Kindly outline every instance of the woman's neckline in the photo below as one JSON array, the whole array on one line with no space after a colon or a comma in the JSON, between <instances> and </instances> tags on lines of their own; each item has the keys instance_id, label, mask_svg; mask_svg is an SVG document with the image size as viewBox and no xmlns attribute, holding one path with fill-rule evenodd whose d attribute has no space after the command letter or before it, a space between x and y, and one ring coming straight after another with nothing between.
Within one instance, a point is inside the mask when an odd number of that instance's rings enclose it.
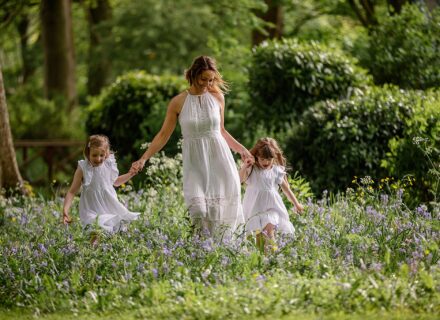
<instances>
[{"instance_id":1,"label":"woman's neckline","mask_svg":"<svg viewBox=\"0 0 440 320\"><path fill-rule=\"evenodd\" d=\"M189 89L188 89L185 91L189 94L187 95L194 96L202 96L209 92L210 91L206 91L200 94L194 94L190 93Z\"/></svg>"}]
</instances>

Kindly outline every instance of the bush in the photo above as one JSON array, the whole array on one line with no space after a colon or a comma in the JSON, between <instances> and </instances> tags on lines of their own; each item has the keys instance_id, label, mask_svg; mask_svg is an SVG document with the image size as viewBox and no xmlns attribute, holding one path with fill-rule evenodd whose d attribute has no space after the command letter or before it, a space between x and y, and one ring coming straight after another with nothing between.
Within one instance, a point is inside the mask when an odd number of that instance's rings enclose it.
<instances>
[{"instance_id":1,"label":"bush","mask_svg":"<svg viewBox=\"0 0 440 320\"><path fill-rule=\"evenodd\" d=\"M413 5L404 7L401 14L390 16L377 27L373 31L369 39L369 49L370 57L364 63L370 70L377 84L392 83L404 88L423 89L440 86L440 9L436 9L430 14L426 12L422 12L418 7Z\"/></svg>"},{"instance_id":2,"label":"bush","mask_svg":"<svg viewBox=\"0 0 440 320\"><path fill-rule=\"evenodd\" d=\"M249 75L249 83L252 102L252 108L249 112L249 118L258 122L264 122L266 126L281 128L287 120L297 118L301 113L315 102L331 98L343 98L350 94L353 90L364 83L362 78L366 76L364 72L356 66L353 59L334 49L313 42L309 43L300 43L290 40L266 42L255 49Z\"/></svg>"},{"instance_id":3,"label":"bush","mask_svg":"<svg viewBox=\"0 0 440 320\"><path fill-rule=\"evenodd\" d=\"M59 100L49 101L42 96L42 91L39 82L34 79L30 79L29 83L21 86L16 90L12 90L6 95L11 128L14 139L82 139L84 134L80 119L81 117L79 108L75 108L70 114L60 108L66 104L61 98Z\"/></svg>"},{"instance_id":4,"label":"bush","mask_svg":"<svg viewBox=\"0 0 440 320\"><path fill-rule=\"evenodd\" d=\"M319 192L326 188L333 191L342 190L349 186L354 176L370 176L377 178L393 175L400 177L409 174L417 175L421 179L427 175L427 161L422 154L412 142L413 136L436 136L437 149L440 145L438 139L440 111L438 105L440 100L432 96L430 98L419 92L406 91L400 90L395 87L386 87L382 88L373 88L364 95L355 97L350 100L319 102L305 113L300 123L295 129L287 143L286 154L293 166L297 166L299 171L312 181L312 186L315 192ZM428 102L432 105L428 111L426 107Z\"/></svg>"},{"instance_id":5,"label":"bush","mask_svg":"<svg viewBox=\"0 0 440 320\"><path fill-rule=\"evenodd\" d=\"M382 161L382 165L390 175L400 177L409 175L414 178L411 184L413 190L412 195L413 199L407 199L410 203L415 204L422 202L427 202L434 199L439 200L439 191L438 187L440 175L439 171L440 167L439 159L440 151L440 92L429 91L429 92L419 92L419 100L414 111L413 117L406 120L406 125L404 136L392 138L389 143L390 150L386 158Z\"/></svg>"},{"instance_id":6,"label":"bush","mask_svg":"<svg viewBox=\"0 0 440 320\"><path fill-rule=\"evenodd\" d=\"M86 127L89 134L101 133L109 136L113 149L120 155L119 159L123 158L127 161L137 158L140 153L139 148L146 141L151 141L160 129L164 120L169 100L185 88L185 81L175 76L154 76L141 71L127 73L120 77L97 98L93 100L88 109L88 118L86 122ZM173 154L177 152L177 142L180 136L180 132L175 132L164 150ZM176 130L180 131L177 125Z\"/></svg>"}]
</instances>

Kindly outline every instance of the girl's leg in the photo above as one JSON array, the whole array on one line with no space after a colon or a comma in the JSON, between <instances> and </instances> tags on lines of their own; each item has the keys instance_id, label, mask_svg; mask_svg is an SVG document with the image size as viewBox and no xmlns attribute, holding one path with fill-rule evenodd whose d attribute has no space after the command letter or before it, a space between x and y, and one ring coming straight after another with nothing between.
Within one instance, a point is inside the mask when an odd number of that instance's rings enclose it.
<instances>
[{"instance_id":1,"label":"girl's leg","mask_svg":"<svg viewBox=\"0 0 440 320\"><path fill-rule=\"evenodd\" d=\"M275 237L275 225L268 223L264 228L262 232L257 234L256 237L256 245L259 250L267 254L269 252L269 248L270 248L274 245Z\"/></svg>"}]
</instances>

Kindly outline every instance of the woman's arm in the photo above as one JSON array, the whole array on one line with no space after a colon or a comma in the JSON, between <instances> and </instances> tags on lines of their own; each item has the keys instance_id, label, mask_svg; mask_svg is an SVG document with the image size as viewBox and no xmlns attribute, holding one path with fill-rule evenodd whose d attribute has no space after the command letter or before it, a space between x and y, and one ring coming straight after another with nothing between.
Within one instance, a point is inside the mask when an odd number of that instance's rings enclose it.
<instances>
[{"instance_id":1,"label":"woman's arm","mask_svg":"<svg viewBox=\"0 0 440 320\"><path fill-rule=\"evenodd\" d=\"M250 152L242 145L225 129L224 122L224 113L225 103L223 95L218 93L212 92L212 93L219 102L221 109L221 127L220 127L222 135L231 149L241 155L242 160L246 162L246 164L254 164L254 158Z\"/></svg>"},{"instance_id":2,"label":"woman's arm","mask_svg":"<svg viewBox=\"0 0 440 320\"><path fill-rule=\"evenodd\" d=\"M176 126L178 115L182 106L183 102L182 95L178 95L171 100L168 106L166 115L161 129L156 135L151 143L140 159L136 161L132 164L132 168L138 172L144 167L146 161L152 157L155 153L159 151L165 146L169 139Z\"/></svg>"},{"instance_id":3,"label":"woman's arm","mask_svg":"<svg viewBox=\"0 0 440 320\"><path fill-rule=\"evenodd\" d=\"M289 184L286 177L285 176L281 184L281 188L283 192L291 203L295 206L296 209L299 213L303 211L304 208L303 207L298 201L294 194L290 188Z\"/></svg>"},{"instance_id":4,"label":"woman's arm","mask_svg":"<svg viewBox=\"0 0 440 320\"><path fill-rule=\"evenodd\" d=\"M65 197L63 207L63 223L66 224L71 222L71 219L69 215L70 208L76 193L78 192L81 186L82 179L83 177L83 173L79 166L78 166L75 172L72 183Z\"/></svg>"}]
</instances>

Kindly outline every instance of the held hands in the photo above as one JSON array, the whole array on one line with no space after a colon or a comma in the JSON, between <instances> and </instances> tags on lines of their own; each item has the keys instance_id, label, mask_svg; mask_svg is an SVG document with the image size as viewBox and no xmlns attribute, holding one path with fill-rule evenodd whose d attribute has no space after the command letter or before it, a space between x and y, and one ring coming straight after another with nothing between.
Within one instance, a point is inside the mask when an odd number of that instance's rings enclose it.
<instances>
[{"instance_id":1,"label":"held hands","mask_svg":"<svg viewBox=\"0 0 440 320\"><path fill-rule=\"evenodd\" d=\"M132 167L130 168L128 174L129 172L130 177L133 177L139 173L139 171L134 168L132 164Z\"/></svg>"},{"instance_id":2,"label":"held hands","mask_svg":"<svg viewBox=\"0 0 440 320\"><path fill-rule=\"evenodd\" d=\"M245 148L244 148L242 152L240 154L243 162L246 168L248 168L252 166L255 162L255 159L253 155Z\"/></svg>"},{"instance_id":3,"label":"held hands","mask_svg":"<svg viewBox=\"0 0 440 320\"><path fill-rule=\"evenodd\" d=\"M136 174L140 172L143 168L145 165L146 160L142 158L140 158L140 159L132 163L132 165L129 172L132 172L132 170L136 172Z\"/></svg>"}]
</instances>

